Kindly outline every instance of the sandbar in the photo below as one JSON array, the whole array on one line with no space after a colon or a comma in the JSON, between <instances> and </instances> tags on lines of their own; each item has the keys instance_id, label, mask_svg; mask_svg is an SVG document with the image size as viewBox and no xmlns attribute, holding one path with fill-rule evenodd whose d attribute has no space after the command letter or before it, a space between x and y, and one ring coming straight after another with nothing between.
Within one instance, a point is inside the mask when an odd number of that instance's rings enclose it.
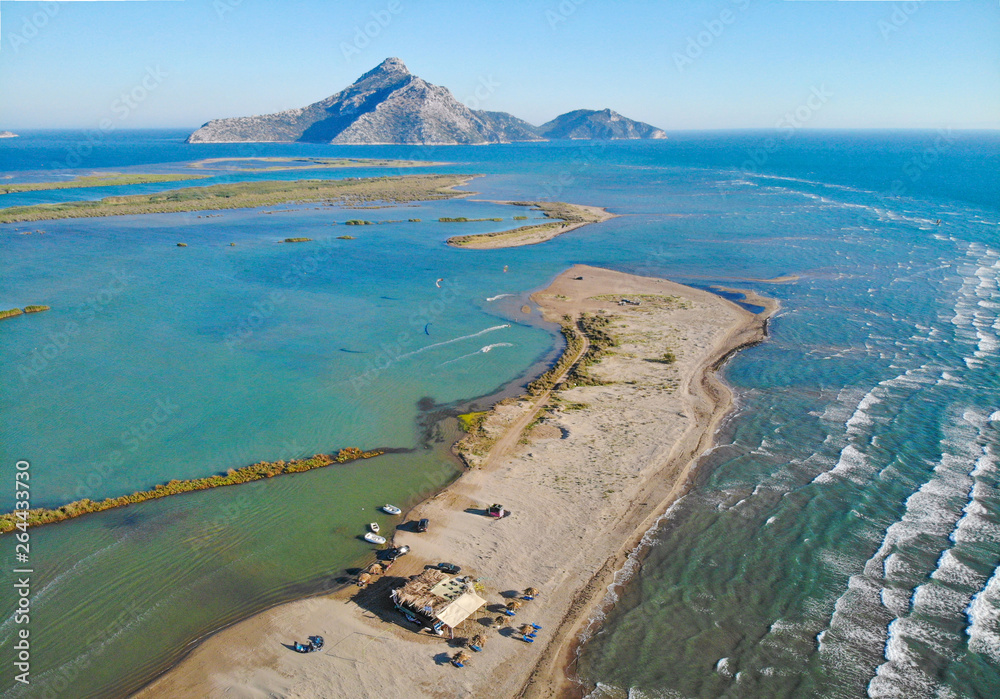
<instances>
[{"instance_id":1,"label":"sandbar","mask_svg":"<svg viewBox=\"0 0 1000 699\"><path fill-rule=\"evenodd\" d=\"M586 325L579 320L598 317L615 342L590 362L592 342L570 343L572 355L549 386L529 397L499 403L482 424L490 446L479 465L407 514L406 519L429 518L427 533L396 529L393 544L411 546L412 552L365 590L353 586L273 608L207 638L179 664L135 695L144 699L186 696L211 697L549 697L571 694L578 688L566 678L576 636L604 595L609 583L647 530L689 486L691 474L732 403L732 394L715 372L735 351L765 339L767 320L778 308L774 300L753 296L766 309L757 315L712 293L667 281L576 265L531 297L549 321L568 322L570 335ZM455 563L480 580L489 606L462 623L453 639L421 633L392 608L387 590L440 561ZM542 627L535 643L526 644L513 632L487 628L508 596L531 585L542 593L519 610L511 625L533 622ZM448 663L461 639L487 632L488 644L461 670ZM300 655L283 646L315 634L324 636L327 644L321 652ZM514 514L499 520L484 516L483 509L495 502L503 503Z\"/></svg>"}]
</instances>

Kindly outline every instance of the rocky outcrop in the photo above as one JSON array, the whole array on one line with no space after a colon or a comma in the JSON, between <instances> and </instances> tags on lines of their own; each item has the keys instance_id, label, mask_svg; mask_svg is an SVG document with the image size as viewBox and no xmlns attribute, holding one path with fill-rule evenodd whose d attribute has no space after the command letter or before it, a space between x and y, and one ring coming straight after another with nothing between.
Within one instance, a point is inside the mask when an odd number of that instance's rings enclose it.
<instances>
[{"instance_id":1,"label":"rocky outcrop","mask_svg":"<svg viewBox=\"0 0 1000 699\"><path fill-rule=\"evenodd\" d=\"M649 125L627 119L612 111L595 112L583 110L562 115L540 129L505 112L472 110L454 98L447 88L431 84L412 74L399 58L388 58L344 90L306 107L266 115L211 120L189 136L188 142L301 142L343 144L463 145L545 140L551 138L663 138L663 132Z\"/></svg>"},{"instance_id":2,"label":"rocky outcrop","mask_svg":"<svg viewBox=\"0 0 1000 699\"><path fill-rule=\"evenodd\" d=\"M455 99L447 88L433 85L410 73L399 58L389 58L343 91L309 106L268 115L209 121L188 138L190 143L243 141L310 142L342 144L467 144L497 143L515 140L540 140L531 125L505 113L473 111Z\"/></svg>"},{"instance_id":3,"label":"rocky outcrop","mask_svg":"<svg viewBox=\"0 0 1000 699\"><path fill-rule=\"evenodd\" d=\"M620 139L666 139L665 132L648 124L627 118L610 109L602 110L576 110L559 116L538 128L538 132L544 137L550 139L599 139L603 140Z\"/></svg>"}]
</instances>

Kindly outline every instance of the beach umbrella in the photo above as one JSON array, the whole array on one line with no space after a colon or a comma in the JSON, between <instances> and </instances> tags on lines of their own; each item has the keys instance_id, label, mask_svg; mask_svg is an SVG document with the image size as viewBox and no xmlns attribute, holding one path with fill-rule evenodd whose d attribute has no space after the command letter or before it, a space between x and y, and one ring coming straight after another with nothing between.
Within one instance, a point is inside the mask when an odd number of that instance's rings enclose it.
<instances>
[{"instance_id":1,"label":"beach umbrella","mask_svg":"<svg viewBox=\"0 0 1000 699\"><path fill-rule=\"evenodd\" d=\"M508 616L512 615L521 607L523 603L518 600L513 600L508 602L505 608L506 608Z\"/></svg>"},{"instance_id":2,"label":"beach umbrella","mask_svg":"<svg viewBox=\"0 0 1000 699\"><path fill-rule=\"evenodd\" d=\"M504 626L507 622L507 618L501 615L496 617L494 621L493 625L498 628Z\"/></svg>"},{"instance_id":3,"label":"beach umbrella","mask_svg":"<svg viewBox=\"0 0 1000 699\"><path fill-rule=\"evenodd\" d=\"M373 575L381 575L383 572L382 565L376 563L371 566L370 573Z\"/></svg>"},{"instance_id":4,"label":"beach umbrella","mask_svg":"<svg viewBox=\"0 0 1000 699\"><path fill-rule=\"evenodd\" d=\"M532 625L528 624L524 624L519 628L520 633L525 636L529 636L535 633L535 630Z\"/></svg>"},{"instance_id":5,"label":"beach umbrella","mask_svg":"<svg viewBox=\"0 0 1000 699\"><path fill-rule=\"evenodd\" d=\"M453 664L459 667L464 667L464 665L469 659L471 655L465 651L460 651L454 655L452 659Z\"/></svg>"},{"instance_id":6,"label":"beach umbrella","mask_svg":"<svg viewBox=\"0 0 1000 699\"><path fill-rule=\"evenodd\" d=\"M358 578L357 584L362 587L368 585L371 579L371 575L367 573L362 573Z\"/></svg>"},{"instance_id":7,"label":"beach umbrella","mask_svg":"<svg viewBox=\"0 0 1000 699\"><path fill-rule=\"evenodd\" d=\"M486 642L486 636L483 634L476 634L472 639L469 645L474 650L481 650Z\"/></svg>"},{"instance_id":8,"label":"beach umbrella","mask_svg":"<svg viewBox=\"0 0 1000 699\"><path fill-rule=\"evenodd\" d=\"M540 593L535 587L529 587L524 590L524 597L529 599L538 596Z\"/></svg>"}]
</instances>

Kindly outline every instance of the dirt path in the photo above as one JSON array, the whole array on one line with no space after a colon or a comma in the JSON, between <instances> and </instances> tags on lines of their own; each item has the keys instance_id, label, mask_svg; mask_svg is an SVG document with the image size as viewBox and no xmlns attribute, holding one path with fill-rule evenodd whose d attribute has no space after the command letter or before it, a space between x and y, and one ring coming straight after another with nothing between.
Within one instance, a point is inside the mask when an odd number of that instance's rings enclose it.
<instances>
[{"instance_id":1,"label":"dirt path","mask_svg":"<svg viewBox=\"0 0 1000 699\"><path fill-rule=\"evenodd\" d=\"M569 371L576 367L589 348L590 344L586 335L576 322L574 329L578 337L582 338L582 347L574 358L554 380L552 388L545 391L536 398L529 409L509 426L504 434L491 448L484 462L484 468L500 462L503 458L519 441L524 431L546 406L552 392L559 389Z\"/></svg>"}]
</instances>

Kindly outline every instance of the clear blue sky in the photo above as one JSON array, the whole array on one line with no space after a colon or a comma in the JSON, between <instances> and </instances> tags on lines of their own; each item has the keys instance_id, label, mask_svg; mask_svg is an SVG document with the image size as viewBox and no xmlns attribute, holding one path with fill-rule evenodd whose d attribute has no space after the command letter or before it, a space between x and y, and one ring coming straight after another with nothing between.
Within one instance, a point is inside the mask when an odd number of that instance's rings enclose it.
<instances>
[{"instance_id":1,"label":"clear blue sky","mask_svg":"<svg viewBox=\"0 0 1000 699\"><path fill-rule=\"evenodd\" d=\"M109 118L120 128L195 127L211 118L265 113L309 104L341 89L388 56L399 56L416 75L449 88L459 100L470 102L482 81L480 108L507 111L537 124L571 109L608 107L665 129L770 128L798 108L805 127L1000 128L1000 1L968 0L914 2L810 0L514 0L492 3L451 0L197 0L40 3L0 0L0 129L96 127ZM132 92L145 98L129 106L120 97Z\"/></svg>"}]
</instances>

